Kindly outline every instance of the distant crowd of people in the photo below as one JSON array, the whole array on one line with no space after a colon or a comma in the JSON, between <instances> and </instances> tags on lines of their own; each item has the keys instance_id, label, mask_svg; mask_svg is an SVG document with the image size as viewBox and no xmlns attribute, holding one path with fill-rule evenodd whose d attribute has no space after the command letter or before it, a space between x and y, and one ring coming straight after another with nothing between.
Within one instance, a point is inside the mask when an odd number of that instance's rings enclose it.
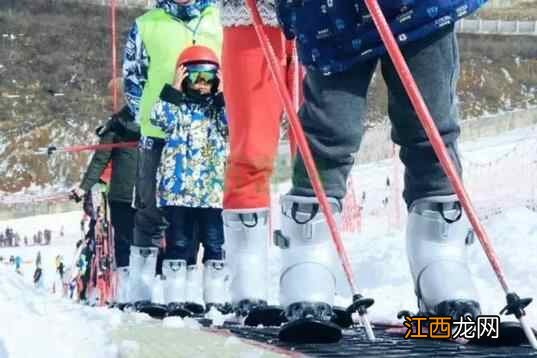
<instances>
[{"instance_id":1,"label":"distant crowd of people","mask_svg":"<svg viewBox=\"0 0 537 358\"><path fill-rule=\"evenodd\" d=\"M52 232L50 229L46 229L40 230L33 234L30 240L25 234L21 239L21 235L8 226L5 230L0 231L0 248L5 247L18 247L24 245L24 246L41 245L50 245L52 238ZM64 235L62 229L60 232L60 236Z\"/></svg>"}]
</instances>

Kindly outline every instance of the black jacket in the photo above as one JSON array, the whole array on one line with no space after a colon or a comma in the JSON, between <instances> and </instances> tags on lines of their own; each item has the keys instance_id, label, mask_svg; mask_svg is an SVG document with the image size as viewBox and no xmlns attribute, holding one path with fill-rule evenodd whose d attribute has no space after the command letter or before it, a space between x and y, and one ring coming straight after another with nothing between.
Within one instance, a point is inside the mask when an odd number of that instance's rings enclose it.
<instances>
[{"instance_id":1,"label":"black jacket","mask_svg":"<svg viewBox=\"0 0 537 358\"><path fill-rule=\"evenodd\" d=\"M109 197L110 201L126 202L128 203L132 202L133 189L136 177L137 157L137 149L135 148L115 148L107 150L97 150L94 154L85 174L80 186L84 191L88 191L98 182L101 175L109 161L112 160L112 174L109 193ZM129 110L126 106L123 109L116 113L102 126L97 129L97 134L100 138L100 144L122 143L124 142L137 141L140 135L139 128Z\"/></svg>"}]
</instances>

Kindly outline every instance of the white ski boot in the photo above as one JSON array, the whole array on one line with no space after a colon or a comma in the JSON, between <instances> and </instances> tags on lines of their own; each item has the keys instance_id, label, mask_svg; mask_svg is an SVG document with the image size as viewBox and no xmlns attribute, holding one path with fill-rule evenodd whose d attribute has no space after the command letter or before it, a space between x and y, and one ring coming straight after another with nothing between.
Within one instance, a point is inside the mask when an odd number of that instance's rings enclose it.
<instances>
[{"instance_id":1,"label":"white ski boot","mask_svg":"<svg viewBox=\"0 0 537 358\"><path fill-rule=\"evenodd\" d=\"M291 320L305 318L311 315L320 320L329 320L333 317L331 307L333 306L336 286L335 267L337 263L337 256L324 215L320 211L318 200L314 197L303 197L286 195L281 198L282 211L281 220L281 236L278 245L282 250L282 269L280 279L280 303L284 306L287 318ZM340 220L341 207L338 201L330 198L329 202L335 215L336 221Z\"/></svg>"},{"instance_id":2,"label":"white ski boot","mask_svg":"<svg viewBox=\"0 0 537 358\"><path fill-rule=\"evenodd\" d=\"M165 314L159 304L152 303L152 293L155 282L156 267L158 251L157 247L143 247L131 246L129 262L128 297L130 303L129 306L133 305L135 310L147 313L153 316L160 316Z\"/></svg>"},{"instance_id":3,"label":"white ski boot","mask_svg":"<svg viewBox=\"0 0 537 358\"><path fill-rule=\"evenodd\" d=\"M411 206L407 226L407 254L418 300L420 314L431 315L451 316L456 320L462 316L469 315L474 318L480 314L477 291L473 283L466 256L468 247L473 241L472 231L459 203L456 196L438 196L416 200Z\"/></svg>"},{"instance_id":4,"label":"white ski boot","mask_svg":"<svg viewBox=\"0 0 537 358\"><path fill-rule=\"evenodd\" d=\"M221 260L207 260L204 265L203 280L203 296L206 306L206 311L210 311L211 307L214 307L221 312L225 312L227 311L226 307L228 292L227 284L229 280L228 274L226 269L225 262Z\"/></svg>"},{"instance_id":5,"label":"white ski boot","mask_svg":"<svg viewBox=\"0 0 537 358\"><path fill-rule=\"evenodd\" d=\"M202 281L202 273L197 265L189 265L187 268L186 291L186 300L185 307L195 315L200 315L204 313L205 309L203 304Z\"/></svg>"},{"instance_id":6,"label":"white ski boot","mask_svg":"<svg viewBox=\"0 0 537 358\"><path fill-rule=\"evenodd\" d=\"M285 195L280 200L282 208L281 223L281 233L276 238L276 243L282 250L282 265L280 279L280 302L285 310L285 314L289 322L281 328L279 338L285 341L303 342L316 341L335 342L341 338L341 331L340 327L331 322L335 317L333 310L334 300L336 289L336 275L337 255L324 214L320 210L318 200L314 197L305 197L289 195ZM329 197L329 202L336 221L340 221L342 205L335 199Z\"/></svg>"},{"instance_id":7,"label":"white ski boot","mask_svg":"<svg viewBox=\"0 0 537 358\"><path fill-rule=\"evenodd\" d=\"M116 289L115 306L121 309L129 302L128 282L129 280L129 266L123 267L116 267Z\"/></svg>"},{"instance_id":8,"label":"white ski boot","mask_svg":"<svg viewBox=\"0 0 537 358\"><path fill-rule=\"evenodd\" d=\"M228 209L223 211L223 217L225 241L224 245L227 265L229 265L231 276L231 302L234 310L238 317L246 317L244 324L255 326L261 324L266 325L279 325L282 319L281 308L267 306L268 257L269 229L269 208L263 208L259 209Z\"/></svg>"},{"instance_id":9,"label":"white ski boot","mask_svg":"<svg viewBox=\"0 0 537 358\"><path fill-rule=\"evenodd\" d=\"M168 310L167 316L177 316L184 317L193 315L190 311L185 308L185 304L187 296L187 264L185 260L163 260L162 272L163 284L163 294L164 302L167 306Z\"/></svg>"}]
</instances>

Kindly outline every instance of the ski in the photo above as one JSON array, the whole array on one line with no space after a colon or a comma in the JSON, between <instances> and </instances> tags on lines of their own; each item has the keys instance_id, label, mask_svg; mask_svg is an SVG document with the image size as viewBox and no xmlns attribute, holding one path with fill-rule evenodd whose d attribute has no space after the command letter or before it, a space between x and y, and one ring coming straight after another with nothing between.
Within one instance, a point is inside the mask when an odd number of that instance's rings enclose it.
<instances>
[{"instance_id":1,"label":"ski","mask_svg":"<svg viewBox=\"0 0 537 358\"><path fill-rule=\"evenodd\" d=\"M342 337L342 332L341 327L336 324L329 321L324 321L313 319L298 319L284 324L280 329L278 335L278 339L283 342L287 342L301 344L318 343L316 344L334 343L338 342Z\"/></svg>"},{"instance_id":2,"label":"ski","mask_svg":"<svg viewBox=\"0 0 537 358\"><path fill-rule=\"evenodd\" d=\"M167 306L167 312L166 316L169 317L177 316L182 318L187 317L191 317L197 314L199 315L199 314L203 313L203 308L201 305L197 304L189 304L191 305L183 304L178 304L172 303ZM199 312L200 307L197 306L201 306L202 313L196 313L192 310L196 310L196 312Z\"/></svg>"},{"instance_id":3,"label":"ski","mask_svg":"<svg viewBox=\"0 0 537 358\"><path fill-rule=\"evenodd\" d=\"M205 309L204 305L194 302L186 302L183 306L185 310L189 311L193 315L202 315L204 312L205 314Z\"/></svg>"},{"instance_id":4,"label":"ski","mask_svg":"<svg viewBox=\"0 0 537 358\"><path fill-rule=\"evenodd\" d=\"M256 307L249 312L244 320L244 325L249 326L255 327L260 325L265 326L279 326L286 321L284 313L281 307L268 305L269 306L264 306Z\"/></svg>"},{"instance_id":5,"label":"ski","mask_svg":"<svg viewBox=\"0 0 537 358\"><path fill-rule=\"evenodd\" d=\"M124 311L132 310L136 312L148 314L150 317L157 319L162 319L168 316L168 306L161 304L154 303L149 301L141 301L136 303L133 305L125 305Z\"/></svg>"}]
</instances>

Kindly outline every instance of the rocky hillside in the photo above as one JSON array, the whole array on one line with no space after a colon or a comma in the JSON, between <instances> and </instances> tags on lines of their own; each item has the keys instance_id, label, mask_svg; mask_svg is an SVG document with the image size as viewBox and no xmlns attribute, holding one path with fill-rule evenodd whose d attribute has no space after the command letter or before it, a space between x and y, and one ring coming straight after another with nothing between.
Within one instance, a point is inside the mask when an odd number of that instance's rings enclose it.
<instances>
[{"instance_id":1,"label":"rocky hillside","mask_svg":"<svg viewBox=\"0 0 537 358\"><path fill-rule=\"evenodd\" d=\"M106 86L111 77L111 48L109 12L105 7L40 0L22 1L0 1L0 176L0 191L17 191L34 183L38 186L55 183L68 185L80 177L80 169L87 161L87 155L55 155L49 160L43 156L36 156L32 152L38 148L54 144L59 146L94 141L93 130L109 113L105 106L107 93ZM140 14L141 10L120 10L118 16L121 39L117 45L122 44L133 19Z\"/></svg>"},{"instance_id":2,"label":"rocky hillside","mask_svg":"<svg viewBox=\"0 0 537 358\"><path fill-rule=\"evenodd\" d=\"M477 118L501 112L537 106L537 36L529 36L481 35L464 33L458 35L461 60L461 70L458 88L461 115L462 119ZM371 125L386 117L386 89L382 80L378 80L373 83L373 90L370 94L370 119ZM377 79L381 79L381 74L377 73Z\"/></svg>"},{"instance_id":3,"label":"rocky hillside","mask_svg":"<svg viewBox=\"0 0 537 358\"><path fill-rule=\"evenodd\" d=\"M106 85L111 76L109 8L81 3L66 3L56 0L1 0L0 5L0 178L0 192L15 192L31 186L69 186L78 181L88 156L84 154L69 155L57 154L48 159L34 154L34 150L53 144L59 146L94 142L93 129L108 115ZM463 67L459 89L463 118L479 117L485 114L537 105L537 37L512 37L463 35L460 39ZM378 75L370 93L369 124L385 121L386 90ZM139 9L123 9L118 12L119 54L126 34L134 18L143 12Z\"/></svg>"},{"instance_id":4,"label":"rocky hillside","mask_svg":"<svg viewBox=\"0 0 537 358\"><path fill-rule=\"evenodd\" d=\"M477 15L479 17L483 19L517 20L524 21L537 21L537 0L512 0L510 6L500 7L485 6Z\"/></svg>"}]
</instances>

